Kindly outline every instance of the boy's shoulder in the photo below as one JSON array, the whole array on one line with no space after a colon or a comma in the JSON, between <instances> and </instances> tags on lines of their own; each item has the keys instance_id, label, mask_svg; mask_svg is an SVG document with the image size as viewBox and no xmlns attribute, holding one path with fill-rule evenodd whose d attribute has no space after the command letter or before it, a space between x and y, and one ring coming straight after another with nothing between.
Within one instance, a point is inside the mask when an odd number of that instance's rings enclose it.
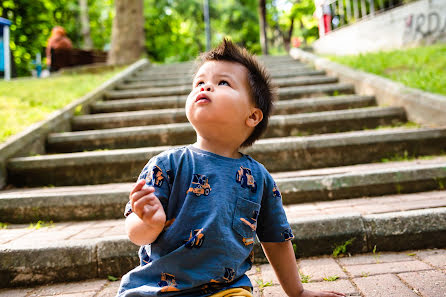
<instances>
[{"instance_id":1,"label":"boy's shoulder","mask_svg":"<svg viewBox=\"0 0 446 297\"><path fill-rule=\"evenodd\" d=\"M264 165L249 155L243 155L247 157L246 158L250 160L250 162L251 162L257 166L258 166L259 169L262 173L270 175L269 171L268 171Z\"/></svg>"},{"instance_id":2,"label":"boy's shoulder","mask_svg":"<svg viewBox=\"0 0 446 297\"><path fill-rule=\"evenodd\" d=\"M186 151L188 150L188 146L182 146L180 147L176 147L170 148L159 153L151 158L152 159L168 159L172 157L178 156L182 154Z\"/></svg>"}]
</instances>

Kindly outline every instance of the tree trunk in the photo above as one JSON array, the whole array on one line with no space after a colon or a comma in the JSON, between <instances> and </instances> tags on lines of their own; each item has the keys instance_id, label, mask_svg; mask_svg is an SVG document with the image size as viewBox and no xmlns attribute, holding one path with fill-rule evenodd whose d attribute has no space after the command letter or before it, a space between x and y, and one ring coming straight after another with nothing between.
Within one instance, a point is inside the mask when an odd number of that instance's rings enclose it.
<instances>
[{"instance_id":1,"label":"tree trunk","mask_svg":"<svg viewBox=\"0 0 446 297\"><path fill-rule=\"evenodd\" d=\"M88 11L88 1L86 0L79 0L80 12L81 30L83 38L83 45L82 49L89 50L93 48L93 44L90 33L90 27Z\"/></svg>"},{"instance_id":2,"label":"tree trunk","mask_svg":"<svg viewBox=\"0 0 446 297\"><path fill-rule=\"evenodd\" d=\"M303 41L303 46L306 46L307 44L307 37L305 33L303 37L304 38ZM300 27L301 31L303 31L305 27L304 26L302 21L300 21Z\"/></svg>"},{"instance_id":3,"label":"tree trunk","mask_svg":"<svg viewBox=\"0 0 446 297\"><path fill-rule=\"evenodd\" d=\"M266 32L266 7L265 0L259 0L259 4L258 9L259 13L260 39L262 51L263 55L268 55L267 35Z\"/></svg>"},{"instance_id":4,"label":"tree trunk","mask_svg":"<svg viewBox=\"0 0 446 297\"><path fill-rule=\"evenodd\" d=\"M294 27L294 18L293 16L290 20L291 22L290 27L287 33L286 34L282 32L281 32L284 45L285 50L288 54L290 50L290 47L291 39Z\"/></svg>"},{"instance_id":5,"label":"tree trunk","mask_svg":"<svg viewBox=\"0 0 446 297\"><path fill-rule=\"evenodd\" d=\"M143 53L145 44L143 6L143 0L115 0L115 16L113 22L111 48L108 57L108 64L116 65L123 64L129 64L139 59Z\"/></svg>"}]
</instances>

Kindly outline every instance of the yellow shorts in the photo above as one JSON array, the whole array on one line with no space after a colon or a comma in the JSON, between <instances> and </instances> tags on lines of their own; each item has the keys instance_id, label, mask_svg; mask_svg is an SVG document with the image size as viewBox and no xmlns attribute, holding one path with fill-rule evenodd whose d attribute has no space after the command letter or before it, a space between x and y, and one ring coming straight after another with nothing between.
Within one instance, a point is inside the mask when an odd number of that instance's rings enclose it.
<instances>
[{"instance_id":1,"label":"yellow shorts","mask_svg":"<svg viewBox=\"0 0 446 297\"><path fill-rule=\"evenodd\" d=\"M232 289L225 290L212 295L209 297L253 297L253 296L249 289L241 288L230 288Z\"/></svg>"}]
</instances>

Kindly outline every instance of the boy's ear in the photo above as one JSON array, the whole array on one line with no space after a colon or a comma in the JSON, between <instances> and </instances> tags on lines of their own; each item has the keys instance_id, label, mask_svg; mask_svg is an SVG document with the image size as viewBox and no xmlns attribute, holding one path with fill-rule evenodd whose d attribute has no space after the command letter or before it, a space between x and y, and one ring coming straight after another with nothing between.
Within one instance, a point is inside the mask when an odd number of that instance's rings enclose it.
<instances>
[{"instance_id":1,"label":"boy's ear","mask_svg":"<svg viewBox=\"0 0 446 297\"><path fill-rule=\"evenodd\" d=\"M246 125L247 123L248 127L253 127L257 126L257 124L261 122L263 118L263 112L258 108L254 108L249 116L246 120Z\"/></svg>"}]
</instances>

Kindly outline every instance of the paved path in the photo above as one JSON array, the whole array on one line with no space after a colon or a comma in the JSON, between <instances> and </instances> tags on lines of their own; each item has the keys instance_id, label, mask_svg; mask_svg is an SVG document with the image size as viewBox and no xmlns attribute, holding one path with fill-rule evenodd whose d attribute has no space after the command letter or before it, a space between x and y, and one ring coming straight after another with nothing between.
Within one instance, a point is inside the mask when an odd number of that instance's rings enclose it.
<instances>
[{"instance_id":1,"label":"paved path","mask_svg":"<svg viewBox=\"0 0 446 297\"><path fill-rule=\"evenodd\" d=\"M313 290L334 290L346 293L349 296L376 297L409 297L413 296L434 297L446 297L446 249L424 250L386 253L379 252L334 258L330 257L317 257L300 259L297 263L300 269L302 277L308 280L303 287ZM74 297L114 297L120 281L111 282L103 279L79 282L65 283L41 286L33 288L0 290L0 297L20 297L43 296ZM255 297L279 296L286 296L279 284L270 265L255 265L248 275L255 286Z\"/></svg>"}]
</instances>

